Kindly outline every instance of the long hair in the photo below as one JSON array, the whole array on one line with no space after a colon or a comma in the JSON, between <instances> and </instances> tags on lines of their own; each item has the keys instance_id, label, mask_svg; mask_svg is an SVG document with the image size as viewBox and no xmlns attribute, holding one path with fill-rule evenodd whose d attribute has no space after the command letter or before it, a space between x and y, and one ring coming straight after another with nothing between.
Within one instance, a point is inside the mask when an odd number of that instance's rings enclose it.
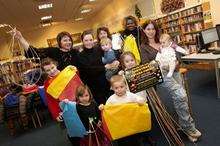
<instances>
[{"instance_id":1,"label":"long hair","mask_svg":"<svg viewBox=\"0 0 220 146\"><path fill-rule=\"evenodd\" d=\"M151 20L148 20L144 22L142 26L143 30L141 31L141 42L147 44L149 43L149 40L144 31L142 31L150 24L152 24L154 27L156 32L155 37L155 42L158 43L159 43L159 39L160 31L158 27L158 26L155 21Z\"/></svg>"},{"instance_id":2,"label":"long hair","mask_svg":"<svg viewBox=\"0 0 220 146\"><path fill-rule=\"evenodd\" d=\"M99 43L100 41L99 35L101 31L105 31L107 33L107 37L110 39L112 39L109 29L106 27L99 27L97 30L97 39Z\"/></svg>"},{"instance_id":3,"label":"long hair","mask_svg":"<svg viewBox=\"0 0 220 146\"><path fill-rule=\"evenodd\" d=\"M76 101L79 102L79 100L80 96L84 96L83 95L87 90L88 92L90 97L89 101L90 103L93 99L93 97L91 91L87 85L79 85L77 88L75 93Z\"/></svg>"},{"instance_id":4,"label":"long hair","mask_svg":"<svg viewBox=\"0 0 220 146\"><path fill-rule=\"evenodd\" d=\"M68 36L69 37L73 47L73 40L70 33L63 31L64 32L60 32L57 36L58 37L56 37L59 48L63 48L61 46L61 40L64 36Z\"/></svg>"},{"instance_id":5,"label":"long hair","mask_svg":"<svg viewBox=\"0 0 220 146\"><path fill-rule=\"evenodd\" d=\"M127 52L123 52L120 57L120 62L123 70L124 69L126 68L124 62L125 57L128 56L132 56L130 57L134 58L135 62L136 61L135 57L133 53L129 51L125 51Z\"/></svg>"}]
</instances>

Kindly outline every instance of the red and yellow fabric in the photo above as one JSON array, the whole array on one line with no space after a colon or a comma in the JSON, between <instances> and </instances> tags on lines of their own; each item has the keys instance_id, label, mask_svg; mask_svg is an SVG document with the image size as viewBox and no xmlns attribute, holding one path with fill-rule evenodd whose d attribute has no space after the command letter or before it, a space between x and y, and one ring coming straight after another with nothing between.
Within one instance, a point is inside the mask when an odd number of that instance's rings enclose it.
<instances>
[{"instance_id":1,"label":"red and yellow fabric","mask_svg":"<svg viewBox=\"0 0 220 146\"><path fill-rule=\"evenodd\" d=\"M77 70L76 67L72 66L68 66L63 70L62 70L50 84L47 89L46 92L51 95L54 99L59 99L60 101L64 99L69 99L71 101L75 101L75 91L77 87L81 84L82 84L82 82L77 74Z\"/></svg>"},{"instance_id":2,"label":"red and yellow fabric","mask_svg":"<svg viewBox=\"0 0 220 146\"><path fill-rule=\"evenodd\" d=\"M123 49L124 53L125 51L129 51L133 53L135 57L137 64L140 64L141 60L140 55L138 49L137 42L136 44L135 37L132 35L130 35L126 37L124 41L124 45Z\"/></svg>"},{"instance_id":3,"label":"red and yellow fabric","mask_svg":"<svg viewBox=\"0 0 220 146\"><path fill-rule=\"evenodd\" d=\"M110 139L114 140L118 139L135 134L151 130L151 113L149 109L147 104L141 106L135 103L129 103L127 104L109 105L105 105L103 110L102 113L103 127L106 133Z\"/></svg>"}]
</instances>

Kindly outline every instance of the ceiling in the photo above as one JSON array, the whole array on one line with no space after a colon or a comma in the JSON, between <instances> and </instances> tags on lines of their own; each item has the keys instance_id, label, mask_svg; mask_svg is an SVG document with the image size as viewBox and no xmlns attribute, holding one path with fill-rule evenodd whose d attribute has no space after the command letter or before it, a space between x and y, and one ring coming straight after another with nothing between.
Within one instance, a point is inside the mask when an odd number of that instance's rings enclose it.
<instances>
[{"instance_id":1,"label":"ceiling","mask_svg":"<svg viewBox=\"0 0 220 146\"><path fill-rule=\"evenodd\" d=\"M84 16L83 17L86 19L88 19L95 15L98 11L105 7L107 3L108 3L112 0L97 0L93 2L89 2L89 0L0 0L0 24L9 24L13 27L17 26L16 27L23 31L35 29L41 27L41 17L49 15L52 15L53 24L56 24L60 22L74 22L76 18ZM41 10L37 9L39 4L49 3L52 2L53 4L53 8ZM82 14L81 15L80 10L83 8L81 7L92 8L92 10L90 13ZM4 31L1 29L0 31ZM1 36L1 32L0 33Z\"/></svg>"}]
</instances>

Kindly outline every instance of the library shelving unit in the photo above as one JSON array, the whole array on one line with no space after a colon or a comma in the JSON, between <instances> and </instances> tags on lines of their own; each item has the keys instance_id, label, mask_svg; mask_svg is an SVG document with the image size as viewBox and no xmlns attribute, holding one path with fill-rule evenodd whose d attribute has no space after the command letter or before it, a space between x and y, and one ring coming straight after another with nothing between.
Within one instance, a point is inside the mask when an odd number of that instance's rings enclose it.
<instances>
[{"instance_id":1,"label":"library shelving unit","mask_svg":"<svg viewBox=\"0 0 220 146\"><path fill-rule=\"evenodd\" d=\"M213 24L211 20L210 6L209 2L207 2L182 10L181 10L177 12L171 13L164 16L155 20L160 27L162 32L170 34L176 43L177 43L181 46L189 50L190 53L193 53L197 51L196 46L196 35L202 30L213 26Z\"/></svg>"}]
</instances>

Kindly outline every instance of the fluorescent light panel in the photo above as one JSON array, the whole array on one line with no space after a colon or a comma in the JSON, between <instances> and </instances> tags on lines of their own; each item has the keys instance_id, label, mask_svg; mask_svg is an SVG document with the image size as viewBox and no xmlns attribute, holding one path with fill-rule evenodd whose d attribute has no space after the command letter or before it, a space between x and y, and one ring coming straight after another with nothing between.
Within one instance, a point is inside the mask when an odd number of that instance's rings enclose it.
<instances>
[{"instance_id":1,"label":"fluorescent light panel","mask_svg":"<svg viewBox=\"0 0 220 146\"><path fill-rule=\"evenodd\" d=\"M82 8L81 13L88 13L93 9L83 9Z\"/></svg>"},{"instance_id":2,"label":"fluorescent light panel","mask_svg":"<svg viewBox=\"0 0 220 146\"><path fill-rule=\"evenodd\" d=\"M48 4L43 4L38 6L39 11L40 10L43 9L47 9L53 7L53 4L51 3L46 3Z\"/></svg>"},{"instance_id":3,"label":"fluorescent light panel","mask_svg":"<svg viewBox=\"0 0 220 146\"><path fill-rule=\"evenodd\" d=\"M42 24L42 27L51 26L53 24L49 23L44 23L46 24Z\"/></svg>"},{"instance_id":4,"label":"fluorescent light panel","mask_svg":"<svg viewBox=\"0 0 220 146\"><path fill-rule=\"evenodd\" d=\"M41 20L45 20L52 19L52 15L47 16L41 17Z\"/></svg>"},{"instance_id":5,"label":"fluorescent light panel","mask_svg":"<svg viewBox=\"0 0 220 146\"><path fill-rule=\"evenodd\" d=\"M84 19L82 18L81 16L80 18L76 18L75 21L80 21Z\"/></svg>"}]
</instances>

